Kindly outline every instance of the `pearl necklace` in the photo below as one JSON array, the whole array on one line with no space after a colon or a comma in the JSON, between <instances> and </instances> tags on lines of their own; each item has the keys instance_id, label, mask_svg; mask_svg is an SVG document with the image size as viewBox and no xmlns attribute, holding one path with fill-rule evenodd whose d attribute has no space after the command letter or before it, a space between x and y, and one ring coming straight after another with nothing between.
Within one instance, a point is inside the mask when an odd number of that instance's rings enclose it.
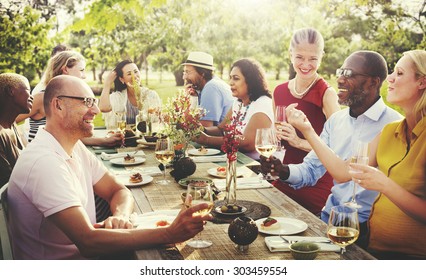
<instances>
[{"instance_id":1,"label":"pearl necklace","mask_svg":"<svg viewBox=\"0 0 426 280\"><path fill-rule=\"evenodd\" d=\"M317 81L318 77L318 73L317 72L315 78L312 82L302 93L297 92L296 88L297 78L297 76L294 80L293 87L293 91L296 96L303 97L311 88L315 83Z\"/></svg>"}]
</instances>

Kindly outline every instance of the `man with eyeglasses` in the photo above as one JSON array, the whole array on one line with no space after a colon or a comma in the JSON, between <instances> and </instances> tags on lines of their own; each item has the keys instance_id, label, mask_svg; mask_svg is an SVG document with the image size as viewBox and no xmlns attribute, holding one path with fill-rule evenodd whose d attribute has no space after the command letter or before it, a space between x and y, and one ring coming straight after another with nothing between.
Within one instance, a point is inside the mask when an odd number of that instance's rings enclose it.
<instances>
[{"instance_id":1,"label":"man with eyeglasses","mask_svg":"<svg viewBox=\"0 0 426 280\"><path fill-rule=\"evenodd\" d=\"M371 51L358 51L347 57L341 68L336 70L339 104L348 107L333 114L326 122L320 137L339 157L346 160L351 158L352 148L357 141L370 143L386 124L403 118L400 114L386 105L380 95L380 89L388 73L386 61L379 53ZM314 151L311 151L304 159L303 163L284 165L278 159L261 157L262 172L270 172L274 175L279 175L280 179L297 189L307 186L313 186L320 177L325 173L326 169ZM351 200L354 188L350 182L339 183L334 180L334 185L321 213L321 218L324 222L328 222L330 210L332 206L340 205ZM366 226L370 213L372 204L377 196L377 192L371 191L358 187L356 195L356 202L362 206L358 210L361 229L360 237L357 243L364 247ZM294 110L290 107L287 113L288 117L298 118L303 117L301 112Z\"/></svg>"},{"instance_id":2,"label":"man with eyeglasses","mask_svg":"<svg viewBox=\"0 0 426 280\"><path fill-rule=\"evenodd\" d=\"M96 157L88 151L80 139L93 135L93 120L99 109L90 87L80 79L69 75L61 75L52 79L47 86L44 97L44 107L47 119L46 126L39 131L33 141L21 154L12 173L8 188L10 226L14 258L19 259L75 259L96 258L100 256L131 251L152 246L181 242L193 237L203 229L204 220L212 219L211 215L192 217L194 212L207 208L208 204L198 205L181 211L172 224L168 228L147 229L134 229L129 219L133 210L134 200L130 191L116 179ZM94 193L107 200L114 215L102 222L96 223Z\"/></svg>"},{"instance_id":3,"label":"man with eyeglasses","mask_svg":"<svg viewBox=\"0 0 426 280\"><path fill-rule=\"evenodd\" d=\"M232 93L229 86L224 81L213 75L214 68L213 63L213 57L209 54L202 52L191 52L183 65L184 66L183 77L187 92L193 96L197 97L198 106L206 110L206 115L201 119L201 123L204 127L215 126L219 124L225 117L233 103Z\"/></svg>"}]
</instances>

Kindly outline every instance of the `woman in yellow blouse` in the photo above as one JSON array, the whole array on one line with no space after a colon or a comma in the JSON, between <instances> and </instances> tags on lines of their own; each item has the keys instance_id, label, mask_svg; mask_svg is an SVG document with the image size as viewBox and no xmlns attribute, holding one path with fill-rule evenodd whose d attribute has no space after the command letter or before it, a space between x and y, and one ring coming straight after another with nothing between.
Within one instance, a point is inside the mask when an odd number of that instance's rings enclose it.
<instances>
[{"instance_id":1,"label":"woman in yellow blouse","mask_svg":"<svg viewBox=\"0 0 426 280\"><path fill-rule=\"evenodd\" d=\"M387 77L389 83L387 100L403 109L406 117L402 121L390 124L384 128L381 134L370 145L370 166L378 166L378 169L367 166L352 165L354 167L363 171L363 173L353 174L353 178L364 188L381 192L373 206L369 222L369 249L380 258L426 258L426 188L425 181L426 151L426 51L421 50L406 51L396 65L393 73Z\"/></svg>"}]
</instances>

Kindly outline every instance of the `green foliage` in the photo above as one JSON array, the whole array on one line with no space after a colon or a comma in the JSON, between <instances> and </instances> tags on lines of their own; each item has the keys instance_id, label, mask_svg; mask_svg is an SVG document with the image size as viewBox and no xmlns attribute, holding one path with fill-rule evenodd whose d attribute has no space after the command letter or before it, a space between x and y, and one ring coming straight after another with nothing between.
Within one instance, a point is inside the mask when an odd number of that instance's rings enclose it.
<instances>
[{"instance_id":1,"label":"green foliage","mask_svg":"<svg viewBox=\"0 0 426 280\"><path fill-rule=\"evenodd\" d=\"M27 6L22 11L16 10L11 10L3 11L0 20L0 50L1 54L0 63L0 72L15 72L24 75L31 81L36 75L36 70L42 71L44 63L49 58L51 46L51 42L46 39L48 31L52 26L50 22L43 22L41 19L41 13Z\"/></svg>"}]
</instances>

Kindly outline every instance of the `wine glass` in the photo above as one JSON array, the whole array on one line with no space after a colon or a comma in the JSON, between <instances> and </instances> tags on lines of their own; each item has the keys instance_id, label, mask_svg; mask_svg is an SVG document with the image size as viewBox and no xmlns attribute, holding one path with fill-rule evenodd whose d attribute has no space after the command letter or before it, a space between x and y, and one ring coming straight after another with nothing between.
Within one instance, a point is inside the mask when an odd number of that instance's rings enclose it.
<instances>
[{"instance_id":1,"label":"wine glass","mask_svg":"<svg viewBox=\"0 0 426 280\"><path fill-rule=\"evenodd\" d=\"M352 156L350 162L353 163L368 165L369 161L368 152L368 143L359 141L357 141L354 146L354 148ZM357 208L361 208L361 204L360 206L356 201L356 194L357 186L358 184L354 181L356 180L352 180L353 190L352 198L351 201L345 203L345 205ZM357 173L358 171L350 167L349 172L352 173Z\"/></svg>"},{"instance_id":2,"label":"wine glass","mask_svg":"<svg viewBox=\"0 0 426 280\"><path fill-rule=\"evenodd\" d=\"M278 126L285 122L286 122L286 106L281 105L277 105L275 111L275 125Z\"/></svg>"},{"instance_id":3,"label":"wine glass","mask_svg":"<svg viewBox=\"0 0 426 280\"><path fill-rule=\"evenodd\" d=\"M265 157L268 158L273 154L276 152L278 145L275 131L272 127L270 128L264 128L258 129L256 130L255 147L258 152ZM268 180L272 180L273 179L270 173L268 172L269 173L264 176L264 179Z\"/></svg>"},{"instance_id":4,"label":"wine glass","mask_svg":"<svg viewBox=\"0 0 426 280\"><path fill-rule=\"evenodd\" d=\"M120 131L123 136L123 140L121 146L121 148L123 148L125 147L124 142L125 144L125 130L127 125L126 120L126 113L123 111L119 111L121 112L115 112L116 116L117 125L117 129Z\"/></svg>"},{"instance_id":5,"label":"wine glass","mask_svg":"<svg viewBox=\"0 0 426 280\"><path fill-rule=\"evenodd\" d=\"M166 179L166 166L173 160L175 155L173 141L172 142L169 138L166 138L162 139L158 139L156 142L155 152L155 156L158 161L163 164L163 171L164 175L162 180L159 180L156 182L162 185L166 185L171 183L171 181Z\"/></svg>"},{"instance_id":6,"label":"wine glass","mask_svg":"<svg viewBox=\"0 0 426 280\"><path fill-rule=\"evenodd\" d=\"M335 206L331 208L327 230L327 234L330 240L335 244L341 247L341 255L346 251L346 246L347 246L353 243L358 239L359 233L359 229L358 212L356 208L351 207L343 205Z\"/></svg>"},{"instance_id":7,"label":"wine glass","mask_svg":"<svg viewBox=\"0 0 426 280\"><path fill-rule=\"evenodd\" d=\"M184 205L188 208L199 204L206 203L209 205L208 208L203 209L193 213L193 215L205 216L210 213L214 206L213 193L210 184L202 183L204 184L196 183L189 183L187 187L187 198L190 194L193 199L187 199ZM209 240L205 240L201 239L201 231L199 234L187 243L189 247L196 248L205 248L211 246L213 243Z\"/></svg>"}]
</instances>

